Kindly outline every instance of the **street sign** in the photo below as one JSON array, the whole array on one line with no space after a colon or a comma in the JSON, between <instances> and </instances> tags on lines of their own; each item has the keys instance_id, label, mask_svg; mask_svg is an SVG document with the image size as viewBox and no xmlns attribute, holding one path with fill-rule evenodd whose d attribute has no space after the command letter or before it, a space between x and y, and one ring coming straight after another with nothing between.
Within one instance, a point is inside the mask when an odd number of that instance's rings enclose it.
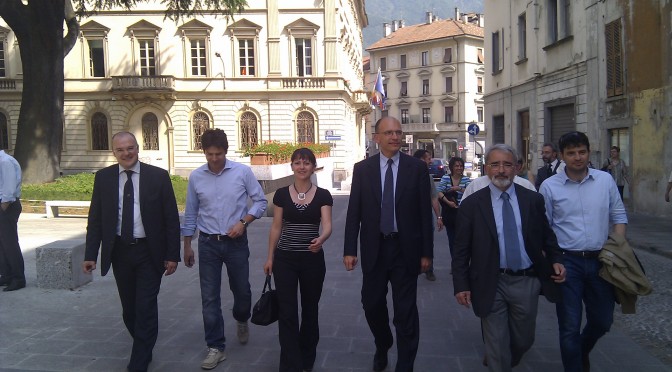
<instances>
[{"instance_id":1,"label":"street sign","mask_svg":"<svg viewBox=\"0 0 672 372\"><path fill-rule=\"evenodd\" d=\"M326 135L325 138L325 140L329 141L336 140L341 140L341 136L339 135Z\"/></svg>"},{"instance_id":2,"label":"street sign","mask_svg":"<svg viewBox=\"0 0 672 372\"><path fill-rule=\"evenodd\" d=\"M413 141L413 135L411 135L407 134L405 140L406 143L412 143Z\"/></svg>"},{"instance_id":3,"label":"street sign","mask_svg":"<svg viewBox=\"0 0 672 372\"><path fill-rule=\"evenodd\" d=\"M462 145L458 145L458 151L462 151L464 150L464 146Z\"/></svg>"},{"instance_id":4,"label":"street sign","mask_svg":"<svg viewBox=\"0 0 672 372\"><path fill-rule=\"evenodd\" d=\"M474 136L479 134L480 130L479 126L475 123L469 124L467 132L472 135L474 135Z\"/></svg>"},{"instance_id":5,"label":"street sign","mask_svg":"<svg viewBox=\"0 0 672 372\"><path fill-rule=\"evenodd\" d=\"M326 130L325 132L325 136L333 136L334 134L334 130Z\"/></svg>"}]
</instances>

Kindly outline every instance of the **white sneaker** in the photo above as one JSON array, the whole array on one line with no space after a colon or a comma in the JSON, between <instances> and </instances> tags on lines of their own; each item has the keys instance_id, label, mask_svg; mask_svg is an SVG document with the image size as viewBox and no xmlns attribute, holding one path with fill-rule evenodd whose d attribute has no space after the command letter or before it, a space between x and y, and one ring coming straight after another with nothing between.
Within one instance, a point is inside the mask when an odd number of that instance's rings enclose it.
<instances>
[{"instance_id":1,"label":"white sneaker","mask_svg":"<svg viewBox=\"0 0 672 372\"><path fill-rule=\"evenodd\" d=\"M248 323L246 322L237 322L237 336L240 344L244 344L243 345L247 343L249 339L249 330Z\"/></svg>"},{"instance_id":2,"label":"white sneaker","mask_svg":"<svg viewBox=\"0 0 672 372\"><path fill-rule=\"evenodd\" d=\"M216 348L208 348L208 354L202 363L201 366L202 369L209 370L213 369L217 366L219 362L224 361L226 358L224 351Z\"/></svg>"}]
</instances>

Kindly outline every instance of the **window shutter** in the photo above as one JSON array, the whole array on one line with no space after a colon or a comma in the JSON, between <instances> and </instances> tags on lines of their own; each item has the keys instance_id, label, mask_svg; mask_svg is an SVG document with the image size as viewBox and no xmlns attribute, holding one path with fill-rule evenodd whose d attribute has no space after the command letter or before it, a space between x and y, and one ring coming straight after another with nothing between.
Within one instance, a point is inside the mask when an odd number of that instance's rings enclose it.
<instances>
[{"instance_id":1,"label":"window shutter","mask_svg":"<svg viewBox=\"0 0 672 372\"><path fill-rule=\"evenodd\" d=\"M613 54L614 62L613 60L614 68L614 95L623 95L623 78L622 59L621 36L621 29L620 20L617 21L613 22Z\"/></svg>"},{"instance_id":2,"label":"window shutter","mask_svg":"<svg viewBox=\"0 0 672 372\"><path fill-rule=\"evenodd\" d=\"M614 34L612 24L610 23L605 26L605 33L606 55L607 82L607 97L615 96L614 91L614 51L613 44Z\"/></svg>"}]
</instances>

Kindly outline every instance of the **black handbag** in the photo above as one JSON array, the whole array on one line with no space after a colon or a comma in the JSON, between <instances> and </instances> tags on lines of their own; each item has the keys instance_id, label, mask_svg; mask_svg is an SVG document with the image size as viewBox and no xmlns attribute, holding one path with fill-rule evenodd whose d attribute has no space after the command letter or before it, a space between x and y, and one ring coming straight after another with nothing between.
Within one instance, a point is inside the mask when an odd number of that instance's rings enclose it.
<instances>
[{"instance_id":1,"label":"black handbag","mask_svg":"<svg viewBox=\"0 0 672 372\"><path fill-rule=\"evenodd\" d=\"M267 275L261 296L254 306L252 311L251 322L254 324L264 326L272 324L278 320L279 309L276 291L272 288L271 281L271 275Z\"/></svg>"}]
</instances>

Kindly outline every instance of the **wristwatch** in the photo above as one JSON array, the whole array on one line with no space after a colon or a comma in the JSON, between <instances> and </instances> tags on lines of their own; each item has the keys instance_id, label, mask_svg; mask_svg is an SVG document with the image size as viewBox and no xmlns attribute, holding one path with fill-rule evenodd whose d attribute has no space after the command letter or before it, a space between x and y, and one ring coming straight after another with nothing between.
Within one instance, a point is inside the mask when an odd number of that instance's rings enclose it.
<instances>
[{"instance_id":1,"label":"wristwatch","mask_svg":"<svg viewBox=\"0 0 672 372\"><path fill-rule=\"evenodd\" d=\"M442 219L442 216L438 216L437 219Z\"/></svg>"},{"instance_id":2,"label":"wristwatch","mask_svg":"<svg viewBox=\"0 0 672 372\"><path fill-rule=\"evenodd\" d=\"M241 217L240 222L244 225L242 226L246 227L248 226L248 222L247 222L243 219Z\"/></svg>"}]
</instances>

